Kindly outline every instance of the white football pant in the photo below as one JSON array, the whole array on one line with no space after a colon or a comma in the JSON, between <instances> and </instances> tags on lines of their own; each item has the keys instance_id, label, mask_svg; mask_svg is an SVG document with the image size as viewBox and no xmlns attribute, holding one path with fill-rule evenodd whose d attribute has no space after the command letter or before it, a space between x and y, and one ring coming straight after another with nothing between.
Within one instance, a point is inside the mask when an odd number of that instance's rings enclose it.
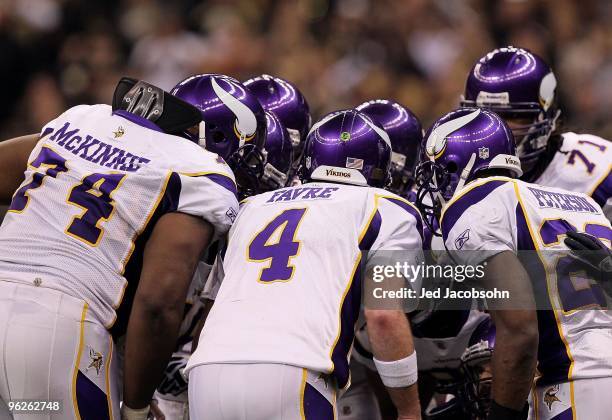
<instances>
[{"instance_id":1,"label":"white football pant","mask_svg":"<svg viewBox=\"0 0 612 420\"><path fill-rule=\"evenodd\" d=\"M89 313L86 302L52 289L0 280L0 398L5 404L0 403L0 419L30 420L119 419L119 387L116 380L117 371L114 354L113 341L107 330ZM8 403L23 399L39 401L60 401L61 412L49 411L35 413L9 414L7 410Z\"/></svg>"},{"instance_id":2,"label":"white football pant","mask_svg":"<svg viewBox=\"0 0 612 420\"><path fill-rule=\"evenodd\" d=\"M606 420L612 419L612 378L606 377L604 378L582 379L554 385L539 386L532 390L529 400L530 405L529 420Z\"/></svg>"},{"instance_id":3,"label":"white football pant","mask_svg":"<svg viewBox=\"0 0 612 420\"><path fill-rule=\"evenodd\" d=\"M218 364L198 365L189 371L189 406L190 420L335 420L336 387L321 374L290 365L262 364Z\"/></svg>"}]
</instances>

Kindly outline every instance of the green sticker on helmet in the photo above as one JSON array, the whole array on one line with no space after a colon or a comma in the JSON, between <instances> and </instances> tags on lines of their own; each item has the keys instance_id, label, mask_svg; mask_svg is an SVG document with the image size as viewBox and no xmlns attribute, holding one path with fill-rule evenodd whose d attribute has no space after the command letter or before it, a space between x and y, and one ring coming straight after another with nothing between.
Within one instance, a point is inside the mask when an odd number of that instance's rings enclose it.
<instances>
[{"instance_id":1,"label":"green sticker on helmet","mask_svg":"<svg viewBox=\"0 0 612 420\"><path fill-rule=\"evenodd\" d=\"M350 140L351 136L351 134L349 132L345 131L340 134L340 140L345 141L346 141Z\"/></svg>"}]
</instances>

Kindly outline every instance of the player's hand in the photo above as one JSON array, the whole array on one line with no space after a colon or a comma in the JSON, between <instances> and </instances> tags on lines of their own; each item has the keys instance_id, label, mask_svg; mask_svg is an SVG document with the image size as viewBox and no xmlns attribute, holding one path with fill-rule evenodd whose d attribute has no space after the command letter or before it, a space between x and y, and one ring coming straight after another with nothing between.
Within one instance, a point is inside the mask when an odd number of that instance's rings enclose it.
<instances>
[{"instance_id":1,"label":"player's hand","mask_svg":"<svg viewBox=\"0 0 612 420\"><path fill-rule=\"evenodd\" d=\"M572 231L568 231L564 242L570 249L573 255L577 258L603 273L612 273L612 251L599 239L591 235Z\"/></svg>"}]
</instances>

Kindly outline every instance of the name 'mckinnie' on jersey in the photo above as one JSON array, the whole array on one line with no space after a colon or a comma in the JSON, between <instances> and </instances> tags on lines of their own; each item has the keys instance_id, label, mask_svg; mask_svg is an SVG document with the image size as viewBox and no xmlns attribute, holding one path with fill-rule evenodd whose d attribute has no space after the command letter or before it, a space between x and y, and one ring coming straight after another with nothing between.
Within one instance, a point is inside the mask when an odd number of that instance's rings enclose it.
<instances>
[{"instance_id":1,"label":"name 'mckinnie' on jersey","mask_svg":"<svg viewBox=\"0 0 612 420\"><path fill-rule=\"evenodd\" d=\"M567 132L562 135L563 141L561 148L555 155L545 170L536 181L536 184L565 189L571 191L580 192L591 196L603 209L608 220L612 220L612 143L597 136Z\"/></svg>"},{"instance_id":2,"label":"name 'mckinnie' on jersey","mask_svg":"<svg viewBox=\"0 0 612 420\"><path fill-rule=\"evenodd\" d=\"M223 261L224 278L202 332L197 350L189 361L188 369L201 364L220 363L281 363L306 368L313 371L333 374L340 389L349 384L348 362L353 342L355 325L361 309L362 283L360 265L363 250L369 250L368 261L384 251L409 251L416 261L422 259L422 220L416 208L404 199L381 189L329 183L309 183L304 185L286 188L251 197L243 204L228 237L228 246Z\"/></svg>"},{"instance_id":3,"label":"name 'mckinnie' on jersey","mask_svg":"<svg viewBox=\"0 0 612 420\"><path fill-rule=\"evenodd\" d=\"M463 263L477 264L501 251L535 251L528 270L536 299L543 298L547 307L555 310L537 310L539 332L538 371L541 375L537 384L544 385L578 379L612 376L612 313L606 309L606 301L600 286L584 276L584 270L573 272L573 264L581 264L563 251L568 251L562 238L569 229L587 232L609 243L612 238L612 229L600 206L588 195L524 182L504 177L492 177L473 181L457 194L444 209L441 222L444 240L449 251L454 251L453 256Z\"/></svg>"},{"instance_id":4,"label":"name 'mckinnie' on jersey","mask_svg":"<svg viewBox=\"0 0 612 420\"><path fill-rule=\"evenodd\" d=\"M124 111L114 111L107 105L81 105L68 110L43 128L40 140L32 152L23 183L13 196L11 205L0 229L0 275L6 279L55 289L86 301L96 318L115 333L120 333L128 316L140 274L144 246L157 220L166 213L179 212L203 218L214 226L216 236L226 234L238 210L235 184L232 172L222 159L185 139L163 133L151 122ZM116 322L118 315L123 322Z\"/></svg>"}]
</instances>

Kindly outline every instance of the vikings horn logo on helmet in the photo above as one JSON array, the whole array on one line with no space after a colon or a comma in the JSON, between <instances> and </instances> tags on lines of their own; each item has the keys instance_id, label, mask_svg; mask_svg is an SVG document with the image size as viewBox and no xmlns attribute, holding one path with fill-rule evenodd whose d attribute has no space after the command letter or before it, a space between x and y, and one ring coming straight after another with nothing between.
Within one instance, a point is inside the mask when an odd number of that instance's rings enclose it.
<instances>
[{"instance_id":1,"label":"vikings horn logo on helmet","mask_svg":"<svg viewBox=\"0 0 612 420\"><path fill-rule=\"evenodd\" d=\"M256 133L257 125L256 115L244 104L220 86L213 77L211 81L212 88L223 104L233 112L236 116L236 121L234 127L236 132L242 143L244 141L248 141L252 139ZM231 83L229 80L227 83Z\"/></svg>"},{"instance_id":2,"label":"vikings horn logo on helmet","mask_svg":"<svg viewBox=\"0 0 612 420\"><path fill-rule=\"evenodd\" d=\"M543 78L540 84L539 95L541 105L544 110L548 110L553 103L555 95L555 91L557 83L554 73L550 72Z\"/></svg>"},{"instance_id":3,"label":"vikings horn logo on helmet","mask_svg":"<svg viewBox=\"0 0 612 420\"><path fill-rule=\"evenodd\" d=\"M427 140L426 147L426 154L431 157L436 157L445 149L446 143L446 137L460 128L466 125L473 120L480 114L480 110L476 110L473 112L452 120L442 124L434 129Z\"/></svg>"},{"instance_id":4,"label":"vikings horn logo on helmet","mask_svg":"<svg viewBox=\"0 0 612 420\"><path fill-rule=\"evenodd\" d=\"M362 118L366 124L372 128L389 146L391 149L391 141L387 132L383 129L379 127L372 123L372 121L367 118Z\"/></svg>"}]
</instances>

